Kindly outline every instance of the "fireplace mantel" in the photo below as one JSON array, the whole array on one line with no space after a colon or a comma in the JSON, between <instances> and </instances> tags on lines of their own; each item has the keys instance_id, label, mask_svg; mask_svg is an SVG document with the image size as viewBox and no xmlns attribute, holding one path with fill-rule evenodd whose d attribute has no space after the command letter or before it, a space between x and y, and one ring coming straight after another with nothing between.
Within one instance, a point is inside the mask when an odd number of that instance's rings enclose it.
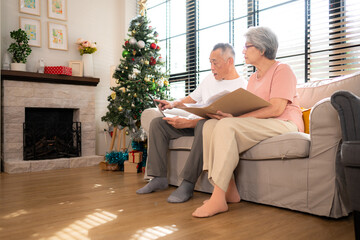
<instances>
[{"instance_id":1,"label":"fireplace mantel","mask_svg":"<svg viewBox=\"0 0 360 240\"><path fill-rule=\"evenodd\" d=\"M26 81L31 82L41 82L46 83L65 84L83 85L92 86L97 86L100 80L99 78L85 77L81 77L62 75L48 74L29 72L19 71L5 70L1 70L1 79L4 80Z\"/></svg>"}]
</instances>

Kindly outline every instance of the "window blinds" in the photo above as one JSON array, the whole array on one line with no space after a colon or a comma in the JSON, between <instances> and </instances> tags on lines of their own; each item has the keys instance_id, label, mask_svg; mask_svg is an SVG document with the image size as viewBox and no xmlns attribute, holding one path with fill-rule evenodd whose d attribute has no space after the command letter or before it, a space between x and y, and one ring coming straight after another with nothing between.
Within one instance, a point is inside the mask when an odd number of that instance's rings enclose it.
<instances>
[{"instance_id":1,"label":"window blinds","mask_svg":"<svg viewBox=\"0 0 360 240\"><path fill-rule=\"evenodd\" d=\"M360 45L360 2L356 0L347 0L313 1L307 0L306 2L309 15L307 18L307 49L308 53L307 58L307 79L311 80L315 80L339 76L359 71L360 67L359 59Z\"/></svg>"},{"instance_id":2,"label":"window blinds","mask_svg":"<svg viewBox=\"0 0 360 240\"><path fill-rule=\"evenodd\" d=\"M212 47L219 42L228 42L233 44L236 54L235 65L242 76L248 77L255 69L250 66L244 66L242 51L245 42L243 35L248 27L261 25L270 27L278 35L279 45L277 59L290 65L296 74L299 83L344 75L360 70L360 1L356 0L251 0L148 0L148 16L159 31L160 43L162 47L162 54L166 57L171 86L175 90L170 94L175 95L189 94L210 71L210 66L208 58Z\"/></svg>"}]
</instances>

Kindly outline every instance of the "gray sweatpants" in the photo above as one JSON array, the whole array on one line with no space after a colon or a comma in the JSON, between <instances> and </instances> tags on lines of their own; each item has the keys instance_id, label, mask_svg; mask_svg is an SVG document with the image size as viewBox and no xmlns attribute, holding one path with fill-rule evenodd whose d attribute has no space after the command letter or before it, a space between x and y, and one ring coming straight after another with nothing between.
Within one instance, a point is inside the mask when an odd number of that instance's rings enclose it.
<instances>
[{"instance_id":1,"label":"gray sweatpants","mask_svg":"<svg viewBox=\"0 0 360 240\"><path fill-rule=\"evenodd\" d=\"M163 177L167 177L167 153L170 140L176 139L185 136L194 136L194 141L188 158L180 176L184 179L195 184L202 171L203 163L202 129L207 119L199 120L195 128L177 129L173 127L160 117L152 120L150 124L148 147L148 151L147 174L150 176Z\"/></svg>"}]
</instances>

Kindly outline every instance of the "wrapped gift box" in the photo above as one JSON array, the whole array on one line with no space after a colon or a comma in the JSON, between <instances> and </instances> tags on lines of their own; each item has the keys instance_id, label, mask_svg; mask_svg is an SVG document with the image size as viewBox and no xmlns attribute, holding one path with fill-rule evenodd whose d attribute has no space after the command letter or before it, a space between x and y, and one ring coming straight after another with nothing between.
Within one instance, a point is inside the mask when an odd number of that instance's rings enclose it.
<instances>
[{"instance_id":1,"label":"wrapped gift box","mask_svg":"<svg viewBox=\"0 0 360 240\"><path fill-rule=\"evenodd\" d=\"M142 162L142 158L143 154L141 151L134 151L136 150L129 152L128 158L129 162L134 163L138 163Z\"/></svg>"},{"instance_id":2,"label":"wrapped gift box","mask_svg":"<svg viewBox=\"0 0 360 240\"><path fill-rule=\"evenodd\" d=\"M67 75L72 76L72 68L64 66L46 66L44 69L44 73L47 74L52 74L63 75Z\"/></svg>"},{"instance_id":3,"label":"wrapped gift box","mask_svg":"<svg viewBox=\"0 0 360 240\"><path fill-rule=\"evenodd\" d=\"M127 161L125 161L124 164L124 172L135 173L137 173L138 169L137 166L138 168L138 163L134 163Z\"/></svg>"},{"instance_id":4,"label":"wrapped gift box","mask_svg":"<svg viewBox=\"0 0 360 240\"><path fill-rule=\"evenodd\" d=\"M99 165L102 170L113 171L119 170L119 167L117 163L115 163L111 164L105 161L103 161L99 163Z\"/></svg>"}]
</instances>

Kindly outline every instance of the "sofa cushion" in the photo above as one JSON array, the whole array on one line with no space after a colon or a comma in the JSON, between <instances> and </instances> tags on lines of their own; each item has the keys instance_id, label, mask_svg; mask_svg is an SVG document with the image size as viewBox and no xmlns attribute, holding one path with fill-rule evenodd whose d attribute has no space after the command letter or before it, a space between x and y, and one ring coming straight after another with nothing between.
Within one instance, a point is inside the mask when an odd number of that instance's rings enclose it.
<instances>
[{"instance_id":1,"label":"sofa cushion","mask_svg":"<svg viewBox=\"0 0 360 240\"><path fill-rule=\"evenodd\" d=\"M308 157L309 153L310 145L310 135L303 133L287 133L282 135L276 136L265 140L261 142L242 154L241 154L240 158L249 160L270 159L284 159L301 158ZM190 150L193 142L193 137L182 137L170 141L169 148L171 150Z\"/></svg>"},{"instance_id":2,"label":"sofa cushion","mask_svg":"<svg viewBox=\"0 0 360 240\"><path fill-rule=\"evenodd\" d=\"M300 158L304 158L309 156L310 144L310 135L308 134L296 132L292 132L273 137L265 140L259 143L247 151L241 154L240 158L243 159L252 160L275 159L285 159Z\"/></svg>"}]
</instances>

